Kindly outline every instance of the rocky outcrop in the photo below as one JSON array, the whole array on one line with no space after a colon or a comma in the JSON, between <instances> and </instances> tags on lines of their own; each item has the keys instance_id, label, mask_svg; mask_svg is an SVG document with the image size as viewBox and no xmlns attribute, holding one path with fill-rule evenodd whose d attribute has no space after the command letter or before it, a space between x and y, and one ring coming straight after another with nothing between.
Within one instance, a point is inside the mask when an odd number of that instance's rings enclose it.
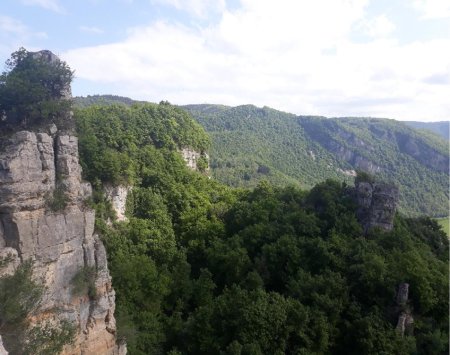
<instances>
[{"instance_id":1,"label":"rocky outcrop","mask_svg":"<svg viewBox=\"0 0 450 355\"><path fill-rule=\"evenodd\" d=\"M437 151L422 141L412 136L407 135L402 133L397 133L396 136L398 147L401 152L411 156L412 157L422 164L436 171L447 173L449 173L449 157L442 154Z\"/></svg>"},{"instance_id":2,"label":"rocky outcrop","mask_svg":"<svg viewBox=\"0 0 450 355\"><path fill-rule=\"evenodd\" d=\"M397 332L402 336L406 334L408 335L412 335L414 320L411 314L406 312L402 312L399 316L396 328Z\"/></svg>"},{"instance_id":3,"label":"rocky outcrop","mask_svg":"<svg viewBox=\"0 0 450 355\"><path fill-rule=\"evenodd\" d=\"M78 161L78 143L76 137L68 135L58 136L53 127L53 135L48 132L34 132L22 131L13 135L0 153L0 255L11 255L10 269L2 272L11 272L18 263L31 259L33 263L33 274L36 280L44 284L46 288L40 307L34 318L41 320L66 320L76 326L77 332L74 344L64 349L63 354L118 354L125 351L116 346L114 310L115 306L115 295L108 270L105 249L100 239L94 232L95 213L84 204L91 193L90 185L82 182L81 175L81 168ZM73 277L86 267L93 268L96 274L95 281L96 297L92 298L86 294L76 295L73 289ZM59 210L53 210L49 208L55 198L62 198ZM8 345L4 338L6 350Z\"/></svg>"},{"instance_id":4,"label":"rocky outcrop","mask_svg":"<svg viewBox=\"0 0 450 355\"><path fill-rule=\"evenodd\" d=\"M407 283L401 283L398 288L396 299L396 301L397 305L401 306L405 306L407 304L409 295L409 284Z\"/></svg>"},{"instance_id":5,"label":"rocky outcrop","mask_svg":"<svg viewBox=\"0 0 450 355\"><path fill-rule=\"evenodd\" d=\"M116 214L116 221L126 221L128 220L125 215L126 207L126 203L128 195L132 188L131 186L123 186L125 185L114 186L106 184L103 189L104 189L104 193L107 200L111 203L112 207Z\"/></svg>"},{"instance_id":6,"label":"rocky outcrop","mask_svg":"<svg viewBox=\"0 0 450 355\"><path fill-rule=\"evenodd\" d=\"M409 283L401 283L398 288L397 293L396 300L398 316L398 319L396 327L397 332L402 336L406 333L408 335L412 335L413 331L414 319L411 313L410 309L408 305L409 289Z\"/></svg>"},{"instance_id":7,"label":"rocky outcrop","mask_svg":"<svg viewBox=\"0 0 450 355\"><path fill-rule=\"evenodd\" d=\"M0 355L8 355L8 353L5 348L4 349L3 342L1 336L0 337Z\"/></svg>"},{"instance_id":8,"label":"rocky outcrop","mask_svg":"<svg viewBox=\"0 0 450 355\"><path fill-rule=\"evenodd\" d=\"M339 168L337 168L336 171L338 171L338 172L343 174L344 175L355 177L357 176L357 172L356 171L351 169L352 170L343 170Z\"/></svg>"},{"instance_id":9,"label":"rocky outcrop","mask_svg":"<svg viewBox=\"0 0 450 355\"><path fill-rule=\"evenodd\" d=\"M181 150L181 154L186 163L187 166L191 169L197 171L208 171L209 169L209 157L207 153L203 152L199 152L194 150L190 148L184 148ZM200 166L198 165L199 161L203 158L206 163L206 167Z\"/></svg>"},{"instance_id":10,"label":"rocky outcrop","mask_svg":"<svg viewBox=\"0 0 450 355\"><path fill-rule=\"evenodd\" d=\"M383 230L388 231L392 230L394 218L399 197L399 192L397 187L386 183L357 181L355 188L355 196L358 207L357 212L357 217L363 228L365 234L372 228L377 227Z\"/></svg>"},{"instance_id":11,"label":"rocky outcrop","mask_svg":"<svg viewBox=\"0 0 450 355\"><path fill-rule=\"evenodd\" d=\"M302 120L301 124L305 131L311 139L317 142L336 157L339 161L344 161L352 166L353 168L369 172L371 174L379 173L383 170L379 165L365 156L370 154L375 148L351 132L347 131L331 120Z\"/></svg>"},{"instance_id":12,"label":"rocky outcrop","mask_svg":"<svg viewBox=\"0 0 450 355\"><path fill-rule=\"evenodd\" d=\"M344 161L350 164L357 169L369 172L370 174L374 174L380 172L381 170L380 166L379 166L372 161L365 157L357 153L353 150L333 140L326 141L322 144L339 159Z\"/></svg>"}]
</instances>

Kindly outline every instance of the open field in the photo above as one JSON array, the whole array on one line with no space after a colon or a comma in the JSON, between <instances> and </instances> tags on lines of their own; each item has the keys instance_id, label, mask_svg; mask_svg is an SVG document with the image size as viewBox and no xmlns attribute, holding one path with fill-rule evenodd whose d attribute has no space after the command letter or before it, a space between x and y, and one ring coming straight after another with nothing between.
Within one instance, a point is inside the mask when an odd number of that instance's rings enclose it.
<instances>
[{"instance_id":1,"label":"open field","mask_svg":"<svg viewBox=\"0 0 450 355\"><path fill-rule=\"evenodd\" d=\"M449 218L447 217L443 217L445 218L436 218L436 221L440 224L447 235L450 236L449 231Z\"/></svg>"}]
</instances>

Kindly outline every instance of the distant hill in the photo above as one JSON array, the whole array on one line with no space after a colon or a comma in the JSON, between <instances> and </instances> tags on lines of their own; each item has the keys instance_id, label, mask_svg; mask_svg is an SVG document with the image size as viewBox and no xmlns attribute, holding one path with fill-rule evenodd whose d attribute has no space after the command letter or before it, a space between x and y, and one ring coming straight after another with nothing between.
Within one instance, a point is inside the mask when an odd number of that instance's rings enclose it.
<instances>
[{"instance_id":1,"label":"distant hill","mask_svg":"<svg viewBox=\"0 0 450 355\"><path fill-rule=\"evenodd\" d=\"M81 96L74 98L74 106L81 108L88 107L94 105L102 105L123 104L129 106L135 103L143 103L146 101L139 101L131 99L127 97L120 96L114 95L89 95L85 97Z\"/></svg>"},{"instance_id":2,"label":"distant hill","mask_svg":"<svg viewBox=\"0 0 450 355\"><path fill-rule=\"evenodd\" d=\"M232 186L254 187L260 180L268 180L279 186L291 184L307 189L330 177L351 184L358 169L367 171L383 179L392 181L399 185L401 193L400 212L410 216L425 214L436 217L448 215L448 182L449 161L448 142L425 128L439 124L416 122L424 127L411 128L411 122L371 118L331 118L308 116L298 116L266 107L260 108L250 105L232 107L221 105L200 104L182 106L202 125L212 138L212 146L210 152L210 163L213 176L218 180ZM84 107L96 104L104 105L119 104L130 105L141 102L124 97L109 95L96 95L75 98L76 107Z\"/></svg>"},{"instance_id":3,"label":"distant hill","mask_svg":"<svg viewBox=\"0 0 450 355\"><path fill-rule=\"evenodd\" d=\"M351 182L356 170L360 169L394 182L399 185L401 192L400 210L407 215L417 215L424 214L438 216L448 215L448 177L449 162L448 143L436 135L418 131L399 121L385 119L365 118L334 118L299 116L275 110L267 107L261 108L250 105L231 107L220 105L188 105L182 107L192 114L211 136L213 144L211 150L211 166L214 176L219 180L233 186L254 186L263 178L279 185L293 183L308 188L320 181L330 178Z\"/></svg>"},{"instance_id":4,"label":"distant hill","mask_svg":"<svg viewBox=\"0 0 450 355\"><path fill-rule=\"evenodd\" d=\"M449 140L450 121L429 122L407 121L404 122L404 123L416 129L420 129L427 130L439 135L448 140Z\"/></svg>"}]
</instances>

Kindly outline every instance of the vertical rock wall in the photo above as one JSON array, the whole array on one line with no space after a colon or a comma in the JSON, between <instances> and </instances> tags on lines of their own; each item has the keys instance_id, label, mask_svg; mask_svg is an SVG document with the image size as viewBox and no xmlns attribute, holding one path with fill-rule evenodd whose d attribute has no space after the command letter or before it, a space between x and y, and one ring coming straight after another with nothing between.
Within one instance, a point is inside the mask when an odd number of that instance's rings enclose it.
<instances>
[{"instance_id":1,"label":"vertical rock wall","mask_svg":"<svg viewBox=\"0 0 450 355\"><path fill-rule=\"evenodd\" d=\"M112 207L116 214L116 220L122 222L128 220L125 214L126 208L126 203L128 195L132 188L131 186L127 186L121 185L115 186L107 184L104 187L104 192L107 199L111 203Z\"/></svg>"},{"instance_id":2,"label":"vertical rock wall","mask_svg":"<svg viewBox=\"0 0 450 355\"><path fill-rule=\"evenodd\" d=\"M32 259L35 280L46 285L45 292L37 318L67 320L76 326L77 332L74 344L64 349L63 354L124 354L126 350L116 345L114 312L115 306L115 295L108 270L105 249L98 236L94 232L95 213L84 204L91 193L90 185L81 181L81 168L78 161L78 142L76 137L67 135L57 136L53 134L22 131L12 136L0 154L0 255L13 255L9 268L3 268L0 272L9 274L21 262ZM84 266L96 269L95 287L97 296L93 299L86 295L75 295L72 279ZM65 197L65 207L55 211L48 208L58 191Z\"/></svg>"},{"instance_id":3,"label":"vertical rock wall","mask_svg":"<svg viewBox=\"0 0 450 355\"><path fill-rule=\"evenodd\" d=\"M191 169L197 171L199 170L198 164L198 160L203 157L204 158L209 162L209 155L204 152L199 152L194 150L190 148L184 148L181 150L181 154L186 163L187 166ZM209 171L209 165L206 169L206 171Z\"/></svg>"},{"instance_id":4,"label":"vertical rock wall","mask_svg":"<svg viewBox=\"0 0 450 355\"><path fill-rule=\"evenodd\" d=\"M8 353L5 349L3 345L3 342L1 336L0 337L0 355L7 355Z\"/></svg>"},{"instance_id":5,"label":"vertical rock wall","mask_svg":"<svg viewBox=\"0 0 450 355\"><path fill-rule=\"evenodd\" d=\"M355 187L356 201L358 205L357 216L364 229L364 233L367 233L371 228L376 227L383 229L381 230L390 231L393 227L393 220L395 215L399 194L398 188L392 185L382 183L358 182Z\"/></svg>"},{"instance_id":6,"label":"vertical rock wall","mask_svg":"<svg viewBox=\"0 0 450 355\"><path fill-rule=\"evenodd\" d=\"M398 287L396 299L396 306L398 314L398 319L396 327L397 332L402 336L406 335L412 335L414 326L414 319L410 308L408 304L409 300L409 283L400 283Z\"/></svg>"}]
</instances>

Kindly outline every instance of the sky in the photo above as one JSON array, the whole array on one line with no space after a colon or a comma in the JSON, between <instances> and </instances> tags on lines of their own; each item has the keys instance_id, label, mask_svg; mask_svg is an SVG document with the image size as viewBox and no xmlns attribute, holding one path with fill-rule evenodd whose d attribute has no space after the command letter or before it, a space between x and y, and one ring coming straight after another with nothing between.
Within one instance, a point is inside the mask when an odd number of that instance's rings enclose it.
<instances>
[{"instance_id":1,"label":"sky","mask_svg":"<svg viewBox=\"0 0 450 355\"><path fill-rule=\"evenodd\" d=\"M450 119L450 0L156 0L0 0L0 62L5 62L20 46L32 51L48 49L61 57L76 72L72 88L74 96L112 94L154 102L167 100L173 104L217 103L233 106L247 104L266 106L300 115L385 117L400 120L438 121Z\"/></svg>"}]
</instances>

